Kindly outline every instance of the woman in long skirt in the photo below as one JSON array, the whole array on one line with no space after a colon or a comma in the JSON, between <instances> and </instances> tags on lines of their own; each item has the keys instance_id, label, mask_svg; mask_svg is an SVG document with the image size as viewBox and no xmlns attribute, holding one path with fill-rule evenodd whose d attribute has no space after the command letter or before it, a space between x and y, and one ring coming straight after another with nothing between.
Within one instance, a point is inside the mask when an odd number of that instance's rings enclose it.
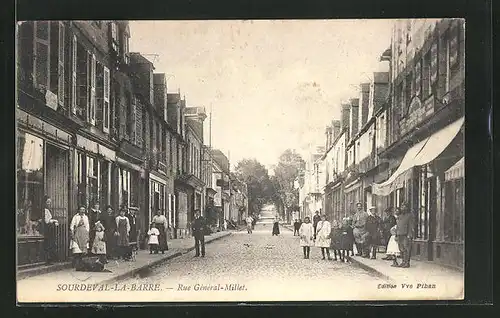
<instances>
[{"instance_id":1,"label":"woman in long skirt","mask_svg":"<svg viewBox=\"0 0 500 318\"><path fill-rule=\"evenodd\" d=\"M274 221L272 233L272 236L276 235L277 237L280 233L279 226L279 220L277 216Z\"/></svg>"},{"instance_id":2,"label":"woman in long skirt","mask_svg":"<svg viewBox=\"0 0 500 318\"><path fill-rule=\"evenodd\" d=\"M348 218L344 218L342 221L342 225L340 229L341 233L340 242L340 247L341 253L340 260L343 262L350 262L350 256L353 256L353 251L354 239L353 230L351 226L351 220ZM351 252L351 255L348 253Z\"/></svg>"},{"instance_id":3,"label":"woman in long skirt","mask_svg":"<svg viewBox=\"0 0 500 318\"><path fill-rule=\"evenodd\" d=\"M116 218L117 234L118 238L117 243L118 248L120 257L127 260L127 253L130 246L129 242L130 226L129 219L125 216L126 212L126 208L122 207L120 210L120 214Z\"/></svg>"},{"instance_id":4,"label":"woman in long skirt","mask_svg":"<svg viewBox=\"0 0 500 318\"><path fill-rule=\"evenodd\" d=\"M44 217L43 221L44 229L44 247L46 255L46 260L47 264L50 264L57 260L56 249L56 236L57 226L59 225L57 220L53 218L50 209L51 205L51 201L50 197L46 196L45 199Z\"/></svg>"},{"instance_id":5,"label":"woman in long skirt","mask_svg":"<svg viewBox=\"0 0 500 318\"><path fill-rule=\"evenodd\" d=\"M401 256L400 255L400 252L398 243L396 241L396 237L397 225L394 225L390 230L391 238L390 236L388 244L387 246L386 255L391 257L392 258L388 258L393 260L393 264L390 266L397 267L398 267L397 257Z\"/></svg>"},{"instance_id":6,"label":"woman in long skirt","mask_svg":"<svg viewBox=\"0 0 500 318\"><path fill-rule=\"evenodd\" d=\"M112 207L112 206L108 205L106 209L106 214L103 220L103 225L105 229L105 237L106 243L107 259L114 259L118 256L117 245L117 237L116 232L117 234L116 216Z\"/></svg>"},{"instance_id":7,"label":"woman in long skirt","mask_svg":"<svg viewBox=\"0 0 500 318\"><path fill-rule=\"evenodd\" d=\"M326 219L326 215L322 215L321 219L322 220L318 222L316 230L316 237L315 246L320 247L322 255L322 259L325 260L325 254L326 252L327 260L331 260L329 249L330 247L330 242L331 224Z\"/></svg>"},{"instance_id":8,"label":"woman in long skirt","mask_svg":"<svg viewBox=\"0 0 500 318\"><path fill-rule=\"evenodd\" d=\"M304 223L302 223L299 229L300 242L300 246L302 246L303 247L304 259L309 259L310 253L310 247L314 245L314 229L309 217L305 217L304 219Z\"/></svg>"},{"instance_id":9,"label":"woman in long skirt","mask_svg":"<svg viewBox=\"0 0 500 318\"><path fill-rule=\"evenodd\" d=\"M77 214L73 216L70 226L72 240L71 247L74 257L75 255L74 263L75 267L80 262L83 256L87 253L89 246L89 229L90 231L89 221L87 215L85 215L86 207L81 206Z\"/></svg>"},{"instance_id":10,"label":"woman in long skirt","mask_svg":"<svg viewBox=\"0 0 500 318\"><path fill-rule=\"evenodd\" d=\"M160 251L164 254L165 251L168 250L167 233L168 224L167 221L166 217L163 215L161 210L158 210L156 215L153 218L153 222L160 233L158 238L159 242L158 249Z\"/></svg>"},{"instance_id":11,"label":"woman in long skirt","mask_svg":"<svg viewBox=\"0 0 500 318\"><path fill-rule=\"evenodd\" d=\"M341 227L337 220L332 221L332 227L330 235L331 240L330 243L330 248L333 252L334 260L336 261L338 260L337 255L342 261L340 244L341 236Z\"/></svg>"}]
</instances>

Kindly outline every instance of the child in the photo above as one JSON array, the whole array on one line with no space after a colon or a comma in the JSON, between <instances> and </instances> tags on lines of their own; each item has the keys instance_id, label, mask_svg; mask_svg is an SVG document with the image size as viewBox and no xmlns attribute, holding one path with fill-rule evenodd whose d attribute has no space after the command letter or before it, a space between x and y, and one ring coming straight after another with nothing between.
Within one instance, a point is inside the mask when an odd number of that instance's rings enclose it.
<instances>
[{"instance_id":1,"label":"child","mask_svg":"<svg viewBox=\"0 0 500 318\"><path fill-rule=\"evenodd\" d=\"M335 261L337 261L337 254L342 261L341 253L340 242L342 231L341 233L339 222L336 220L333 221L332 229L330 234L331 238L330 249L333 250L334 258Z\"/></svg>"},{"instance_id":2,"label":"child","mask_svg":"<svg viewBox=\"0 0 500 318\"><path fill-rule=\"evenodd\" d=\"M400 255L400 252L398 244L396 241L396 233L397 225L394 225L390 230L391 237L390 238L387 246L386 255L388 256L392 256L393 262L394 263L390 266L397 267L398 267L397 257Z\"/></svg>"},{"instance_id":3,"label":"child","mask_svg":"<svg viewBox=\"0 0 500 318\"><path fill-rule=\"evenodd\" d=\"M148 243L150 250L150 254L154 254L152 253L158 254L159 240L159 238L158 240L160 234L159 230L155 227L155 222L151 223L150 229L147 234L149 236Z\"/></svg>"},{"instance_id":4,"label":"child","mask_svg":"<svg viewBox=\"0 0 500 318\"><path fill-rule=\"evenodd\" d=\"M92 246L92 254L97 255L99 256L99 260L102 264L106 264L107 263L106 254L106 245L104 235L105 228L104 227L100 221L95 222L95 234Z\"/></svg>"},{"instance_id":5,"label":"child","mask_svg":"<svg viewBox=\"0 0 500 318\"><path fill-rule=\"evenodd\" d=\"M300 246L302 246L303 247L304 259L309 259L310 253L310 247L314 245L314 239L313 241L314 234L314 230L313 226L310 222L310 218L309 217L305 217L304 221L305 222L301 224L299 231L300 241Z\"/></svg>"},{"instance_id":6,"label":"child","mask_svg":"<svg viewBox=\"0 0 500 318\"><path fill-rule=\"evenodd\" d=\"M350 224L350 219L345 217L342 221L342 225L340 229L340 260L347 263L351 261L350 260L349 251L352 251L354 242L354 239L353 230Z\"/></svg>"}]
</instances>

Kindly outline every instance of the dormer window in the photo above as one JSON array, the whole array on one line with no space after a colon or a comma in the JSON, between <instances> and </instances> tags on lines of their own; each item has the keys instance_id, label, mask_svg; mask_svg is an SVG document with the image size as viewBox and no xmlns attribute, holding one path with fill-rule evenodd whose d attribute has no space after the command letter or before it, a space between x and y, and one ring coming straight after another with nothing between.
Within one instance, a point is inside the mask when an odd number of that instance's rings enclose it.
<instances>
[{"instance_id":1,"label":"dormer window","mask_svg":"<svg viewBox=\"0 0 500 318\"><path fill-rule=\"evenodd\" d=\"M111 22L110 25L111 41L111 45L113 50L118 53L119 51L119 45L118 32L118 28L116 22Z\"/></svg>"}]
</instances>

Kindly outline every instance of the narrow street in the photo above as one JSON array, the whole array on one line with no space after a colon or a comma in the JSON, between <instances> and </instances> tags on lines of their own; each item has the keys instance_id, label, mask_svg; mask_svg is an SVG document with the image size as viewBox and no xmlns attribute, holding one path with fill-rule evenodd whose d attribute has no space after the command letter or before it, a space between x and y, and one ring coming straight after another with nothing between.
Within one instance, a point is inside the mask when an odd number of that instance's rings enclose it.
<instances>
[{"instance_id":1,"label":"narrow street","mask_svg":"<svg viewBox=\"0 0 500 318\"><path fill-rule=\"evenodd\" d=\"M377 285L386 282L372 276L354 265L338 262L321 260L320 250L312 247L310 259L303 259L298 237L294 237L292 231L282 227L280 236L271 236L271 225L257 225L253 234L247 234L246 231L235 232L230 236L208 245L206 258L196 258L192 252L171 260L159 267L152 270L147 277L138 277L120 282L128 285L135 284L160 284L162 291L157 294L150 293L127 293L127 297L154 299L168 301L216 301L301 300L340 300L359 299L360 296L369 298L377 295ZM215 286L221 285L220 292L194 290L200 287L195 284ZM233 284L244 289L240 291L226 291L226 284ZM191 290L179 290L184 288Z\"/></svg>"}]
</instances>

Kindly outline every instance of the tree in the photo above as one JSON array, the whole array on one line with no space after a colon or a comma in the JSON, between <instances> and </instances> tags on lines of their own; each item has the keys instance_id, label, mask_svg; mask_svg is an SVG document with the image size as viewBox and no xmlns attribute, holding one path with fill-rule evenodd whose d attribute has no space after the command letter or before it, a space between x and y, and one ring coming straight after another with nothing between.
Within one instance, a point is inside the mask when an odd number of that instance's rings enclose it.
<instances>
[{"instance_id":1,"label":"tree","mask_svg":"<svg viewBox=\"0 0 500 318\"><path fill-rule=\"evenodd\" d=\"M267 170L264 165L263 165L255 159L243 159L236 164L235 175L247 184L248 198L249 212L258 213L261 209L264 203L271 201L274 192Z\"/></svg>"},{"instance_id":2,"label":"tree","mask_svg":"<svg viewBox=\"0 0 500 318\"><path fill-rule=\"evenodd\" d=\"M305 162L300 155L295 150L287 149L280 155L278 164L274 168L274 174L272 181L275 193L273 197L274 202L279 206L284 217L288 220L289 216L289 212L297 207L299 199L298 190L294 188L294 183L301 171L305 170Z\"/></svg>"}]
</instances>

